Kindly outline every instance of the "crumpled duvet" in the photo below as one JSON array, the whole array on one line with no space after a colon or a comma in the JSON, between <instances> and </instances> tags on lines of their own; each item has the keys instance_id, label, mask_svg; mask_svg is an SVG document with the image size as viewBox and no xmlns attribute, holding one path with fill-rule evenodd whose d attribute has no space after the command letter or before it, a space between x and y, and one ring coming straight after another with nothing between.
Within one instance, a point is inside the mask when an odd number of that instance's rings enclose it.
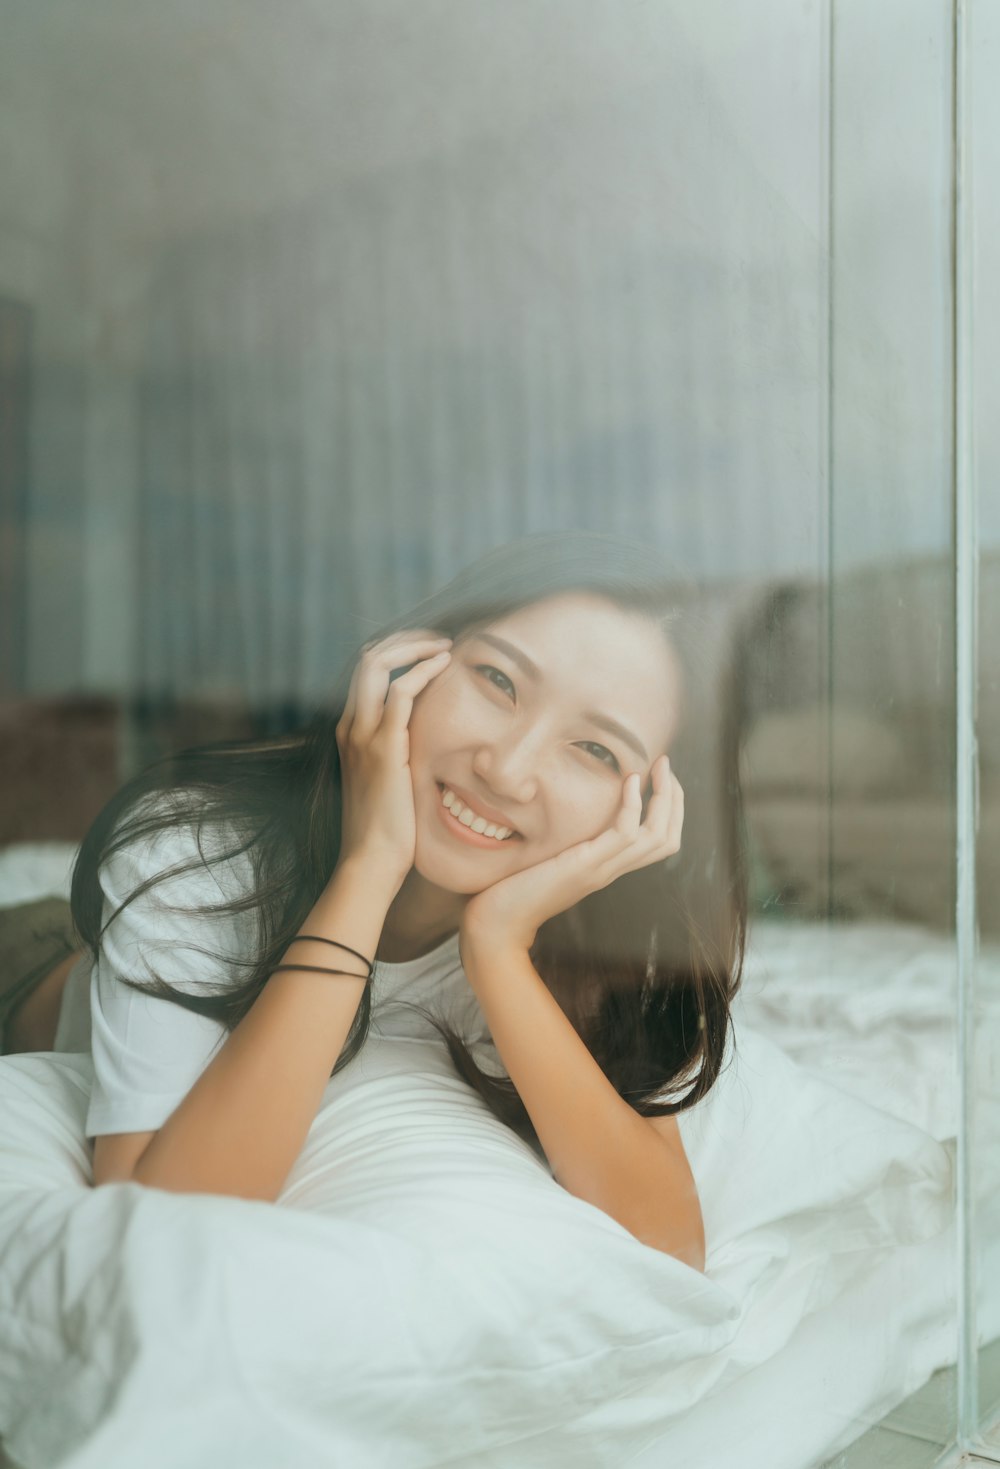
<instances>
[{"instance_id":1,"label":"crumpled duvet","mask_svg":"<svg viewBox=\"0 0 1000 1469\"><path fill-rule=\"evenodd\" d=\"M497 1120L454 1072L443 1044L415 1038L374 1039L329 1085L302 1152L276 1205L208 1195L186 1196L129 1184L92 1188L84 1128L91 1064L87 1056L40 1054L0 1059L0 1439L20 1469L215 1469L226 1463L245 1469L430 1469L430 1465L617 1469L687 1409L779 1350L801 1322L898 1245L938 1234L951 1223L952 1157L947 1145L806 1073L763 1036L744 1028L733 1061L707 1099L680 1120L702 1203L709 1249L705 1276L638 1241L606 1214L563 1190L532 1151Z\"/></svg>"}]
</instances>

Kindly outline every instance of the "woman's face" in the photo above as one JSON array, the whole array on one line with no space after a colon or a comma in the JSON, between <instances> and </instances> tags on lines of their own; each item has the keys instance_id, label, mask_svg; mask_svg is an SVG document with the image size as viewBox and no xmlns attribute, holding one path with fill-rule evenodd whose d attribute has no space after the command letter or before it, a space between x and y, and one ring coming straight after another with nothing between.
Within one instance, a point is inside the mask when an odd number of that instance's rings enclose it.
<instances>
[{"instance_id":1,"label":"woman's face","mask_svg":"<svg viewBox=\"0 0 1000 1469\"><path fill-rule=\"evenodd\" d=\"M679 720L680 666L662 631L653 623L592 593L557 594L455 638L450 663L416 698L410 721L410 763L414 792L417 835L414 868L425 880L454 893L474 894L522 868L531 866L605 830L619 810L625 776L638 771L645 793L654 759L668 750ZM444 805L447 791L459 800L457 820ZM493 824L515 833L502 841L490 833ZM469 827L469 810L478 818Z\"/></svg>"}]
</instances>

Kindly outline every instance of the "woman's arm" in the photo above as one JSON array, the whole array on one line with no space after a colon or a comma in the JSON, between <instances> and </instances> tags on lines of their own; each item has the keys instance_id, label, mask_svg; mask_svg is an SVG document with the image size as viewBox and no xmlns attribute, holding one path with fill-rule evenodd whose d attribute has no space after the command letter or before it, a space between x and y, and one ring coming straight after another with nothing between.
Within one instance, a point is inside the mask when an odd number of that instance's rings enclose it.
<instances>
[{"instance_id":1,"label":"woman's arm","mask_svg":"<svg viewBox=\"0 0 1000 1469\"><path fill-rule=\"evenodd\" d=\"M520 946L480 942L464 934L462 949L465 972L484 1012L498 1052L525 1105L558 1184L613 1217L643 1243L672 1255L702 1272L705 1265L705 1241L700 1202L677 1127L662 1131L656 1124L674 1119L644 1119L616 1092Z\"/></svg>"},{"instance_id":2,"label":"woman's arm","mask_svg":"<svg viewBox=\"0 0 1000 1469\"><path fill-rule=\"evenodd\" d=\"M366 982L358 957L332 948L321 939L335 940L373 960L388 910L413 864L416 836L412 778L408 761L408 724L415 697L448 664L450 640L427 630L404 629L367 646L356 665L336 734L341 776L341 858L329 882L298 932L320 935L319 943L296 939L282 960L354 972L339 975L287 970L272 975L250 1009L168 1119L141 1152L128 1175L141 1184L173 1190L229 1194L274 1202L302 1148L328 1080L353 1024Z\"/></svg>"},{"instance_id":3,"label":"woman's arm","mask_svg":"<svg viewBox=\"0 0 1000 1469\"><path fill-rule=\"evenodd\" d=\"M618 814L606 831L499 881L470 899L462 915L461 954L468 979L484 1010L497 1048L528 1112L556 1180L570 1192L608 1213L640 1240L704 1271L705 1244L700 1202L677 1126L663 1126L664 1119L645 1119L620 1097L530 962L530 949L542 923L627 873L679 851L685 796L664 754L651 767L652 793L644 819L639 774L625 776Z\"/></svg>"},{"instance_id":4,"label":"woman's arm","mask_svg":"<svg viewBox=\"0 0 1000 1469\"><path fill-rule=\"evenodd\" d=\"M204 1192L275 1201L300 1151L350 1029L366 985L359 960L327 944L303 941L293 943L281 961L358 971L359 978L288 970L274 975L186 1096L143 1151L130 1177L143 1185L184 1192ZM349 858L339 865L299 931L332 938L373 958L398 883L371 862Z\"/></svg>"}]
</instances>

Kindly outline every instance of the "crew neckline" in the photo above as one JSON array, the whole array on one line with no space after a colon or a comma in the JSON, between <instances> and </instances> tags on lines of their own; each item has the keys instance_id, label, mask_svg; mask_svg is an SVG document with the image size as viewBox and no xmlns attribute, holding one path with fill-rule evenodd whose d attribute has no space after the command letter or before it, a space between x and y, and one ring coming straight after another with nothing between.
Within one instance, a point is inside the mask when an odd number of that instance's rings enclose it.
<instances>
[{"instance_id":1,"label":"crew neckline","mask_svg":"<svg viewBox=\"0 0 1000 1469\"><path fill-rule=\"evenodd\" d=\"M407 978L415 976L437 967L454 953L456 959L459 954L459 932L456 931L427 953L412 959L404 961L375 960L375 974Z\"/></svg>"}]
</instances>

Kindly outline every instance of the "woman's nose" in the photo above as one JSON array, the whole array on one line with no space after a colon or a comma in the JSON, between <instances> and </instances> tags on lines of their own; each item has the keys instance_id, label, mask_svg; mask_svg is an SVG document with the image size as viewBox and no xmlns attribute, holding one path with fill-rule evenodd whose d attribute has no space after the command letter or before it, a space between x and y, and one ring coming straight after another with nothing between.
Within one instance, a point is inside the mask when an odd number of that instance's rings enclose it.
<instances>
[{"instance_id":1,"label":"woman's nose","mask_svg":"<svg viewBox=\"0 0 1000 1469\"><path fill-rule=\"evenodd\" d=\"M473 770L495 795L498 805L506 800L527 803L534 799L538 786L537 752L532 750L530 741L509 739L481 745L473 759Z\"/></svg>"}]
</instances>

